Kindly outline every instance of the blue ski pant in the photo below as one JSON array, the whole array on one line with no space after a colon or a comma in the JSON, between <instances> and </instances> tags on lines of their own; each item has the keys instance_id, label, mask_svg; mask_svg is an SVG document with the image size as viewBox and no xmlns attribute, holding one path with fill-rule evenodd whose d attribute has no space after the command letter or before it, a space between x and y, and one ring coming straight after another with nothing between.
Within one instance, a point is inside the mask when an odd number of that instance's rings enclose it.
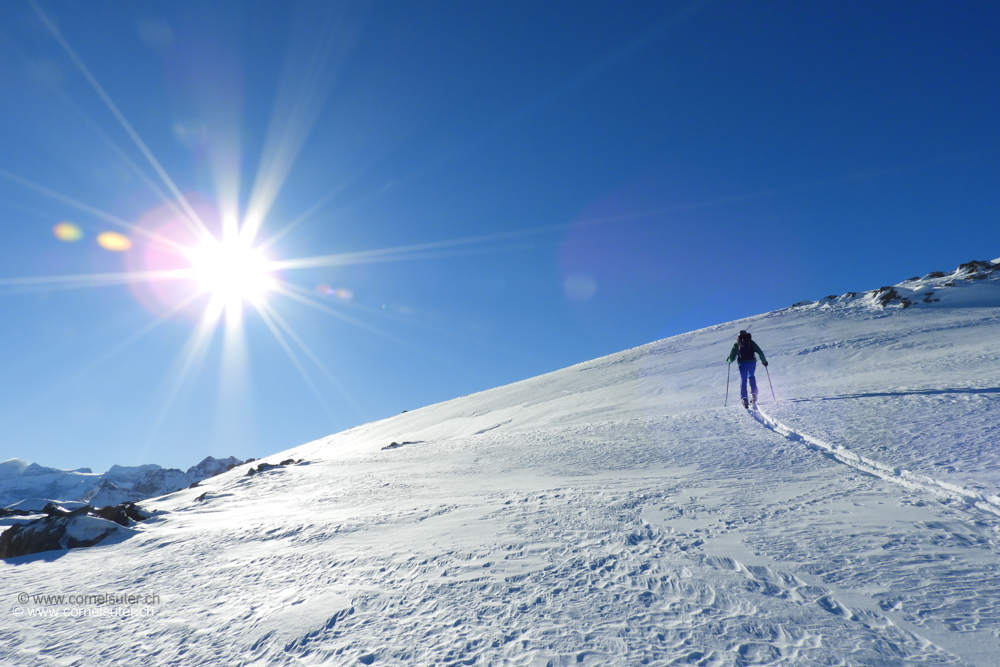
<instances>
[{"instance_id":1,"label":"blue ski pant","mask_svg":"<svg viewBox=\"0 0 1000 667\"><path fill-rule=\"evenodd\" d=\"M754 372L755 374L756 362L754 361L739 362L739 368L741 379L741 398L747 398L747 384L748 378L752 394L756 395L758 392Z\"/></svg>"}]
</instances>

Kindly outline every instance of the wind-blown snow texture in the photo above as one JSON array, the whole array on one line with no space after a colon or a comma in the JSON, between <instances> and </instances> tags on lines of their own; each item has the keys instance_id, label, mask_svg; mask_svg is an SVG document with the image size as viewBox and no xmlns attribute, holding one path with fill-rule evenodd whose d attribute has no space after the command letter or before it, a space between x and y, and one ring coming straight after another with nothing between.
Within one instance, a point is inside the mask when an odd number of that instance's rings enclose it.
<instances>
[{"instance_id":1,"label":"wind-blown snow texture","mask_svg":"<svg viewBox=\"0 0 1000 667\"><path fill-rule=\"evenodd\" d=\"M686 334L514 384L367 424L271 457L304 461L246 477L245 465L155 502L164 511L118 543L0 562L4 607L0 622L0 661L20 665L302 665L639 665L1000 665L1000 272L988 268L897 285L898 299L881 304L878 294L836 297ZM768 356L776 403L761 372L761 413L723 406L726 386L725 358L739 328L749 329ZM16 594L87 594L102 591L158 594L152 617L40 617L56 606L17 602Z\"/></svg>"}]
</instances>

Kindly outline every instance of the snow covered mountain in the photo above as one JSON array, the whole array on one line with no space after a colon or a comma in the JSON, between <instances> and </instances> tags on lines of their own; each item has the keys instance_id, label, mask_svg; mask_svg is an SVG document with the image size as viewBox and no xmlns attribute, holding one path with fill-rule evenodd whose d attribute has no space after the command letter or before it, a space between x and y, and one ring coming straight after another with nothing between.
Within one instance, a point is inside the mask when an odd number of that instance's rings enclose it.
<instances>
[{"instance_id":1,"label":"snow covered mountain","mask_svg":"<svg viewBox=\"0 0 1000 667\"><path fill-rule=\"evenodd\" d=\"M9 613L0 625L0 663L15 665L321 664L330 665L1000 665L1000 266L985 261L861 294L831 297L674 337L520 382L370 423L267 458L275 467L244 465L148 504L161 513L99 546L0 560ZM759 376L762 404L758 414L738 407L736 382L727 389L726 357L739 329L750 329L771 363Z\"/></svg>"},{"instance_id":2,"label":"snow covered mountain","mask_svg":"<svg viewBox=\"0 0 1000 667\"><path fill-rule=\"evenodd\" d=\"M211 477L244 462L234 457L219 459L210 456L185 472L177 469L165 469L155 464L127 467L114 465L105 474L95 474L88 468L68 471L31 464L16 458L0 463L0 508L40 509L48 502L84 502L99 507L164 495Z\"/></svg>"}]
</instances>

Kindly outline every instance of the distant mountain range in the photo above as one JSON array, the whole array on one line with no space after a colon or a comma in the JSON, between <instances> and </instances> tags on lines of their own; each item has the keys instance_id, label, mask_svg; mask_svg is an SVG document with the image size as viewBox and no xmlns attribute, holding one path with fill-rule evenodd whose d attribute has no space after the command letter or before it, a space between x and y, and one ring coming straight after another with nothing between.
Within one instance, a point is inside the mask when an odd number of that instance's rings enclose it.
<instances>
[{"instance_id":1,"label":"distant mountain range","mask_svg":"<svg viewBox=\"0 0 1000 667\"><path fill-rule=\"evenodd\" d=\"M165 495L223 472L244 462L234 457L219 459L210 456L186 471L149 464L137 466L113 466L104 474L94 474L90 468L63 470L26 462L16 458L0 463L0 508L15 509L41 509L49 501L88 504L99 507Z\"/></svg>"}]
</instances>

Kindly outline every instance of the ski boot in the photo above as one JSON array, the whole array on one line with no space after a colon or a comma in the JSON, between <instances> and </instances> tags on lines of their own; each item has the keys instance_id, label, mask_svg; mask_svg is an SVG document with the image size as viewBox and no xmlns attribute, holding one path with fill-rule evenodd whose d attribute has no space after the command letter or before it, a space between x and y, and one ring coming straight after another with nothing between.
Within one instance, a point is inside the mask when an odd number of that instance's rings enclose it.
<instances>
[{"instance_id":1,"label":"ski boot","mask_svg":"<svg viewBox=\"0 0 1000 667\"><path fill-rule=\"evenodd\" d=\"M748 399L746 397L742 397L741 400L742 400L742 404L745 409L749 409Z\"/></svg>"},{"instance_id":2,"label":"ski boot","mask_svg":"<svg viewBox=\"0 0 1000 667\"><path fill-rule=\"evenodd\" d=\"M752 396L752 404L755 409L756 407L757 400L758 396L757 393L753 393Z\"/></svg>"}]
</instances>

